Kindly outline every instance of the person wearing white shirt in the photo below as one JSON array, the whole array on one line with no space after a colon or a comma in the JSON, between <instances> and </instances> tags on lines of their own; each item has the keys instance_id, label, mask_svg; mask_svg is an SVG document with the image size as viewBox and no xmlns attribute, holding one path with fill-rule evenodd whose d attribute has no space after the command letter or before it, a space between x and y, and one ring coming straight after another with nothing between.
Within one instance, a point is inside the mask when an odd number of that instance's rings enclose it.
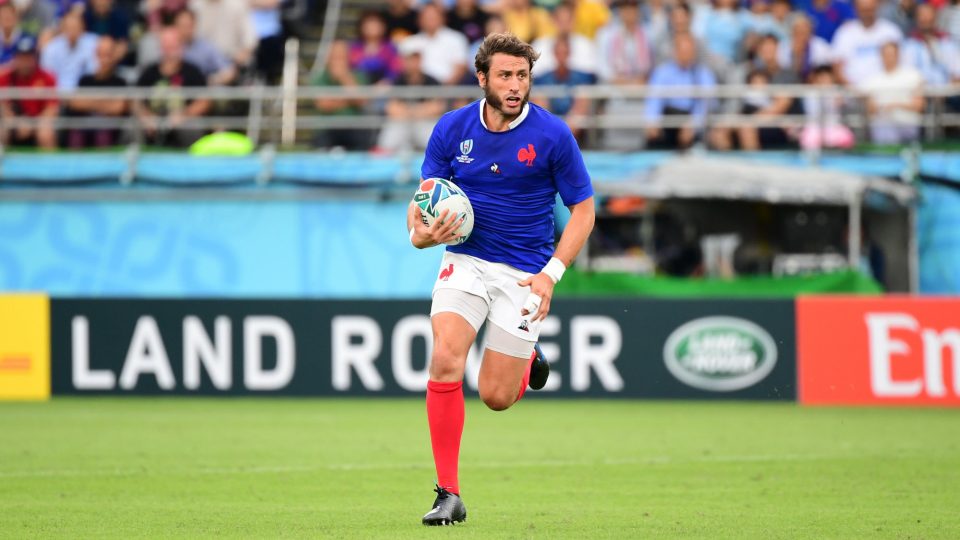
<instances>
[{"instance_id":1,"label":"person wearing white shirt","mask_svg":"<svg viewBox=\"0 0 960 540\"><path fill-rule=\"evenodd\" d=\"M780 42L778 50L778 63L785 68L790 69L804 79L814 68L832 63L832 51L828 42L819 36L814 35L812 22L805 14L798 14L793 20L789 38Z\"/></svg>"},{"instance_id":2,"label":"person wearing white shirt","mask_svg":"<svg viewBox=\"0 0 960 540\"><path fill-rule=\"evenodd\" d=\"M835 65L842 82L853 87L858 86L871 77L883 71L880 55L880 49L883 44L893 41L900 42L903 37L901 30L892 22L878 18L878 0L856 0L856 7L858 18L846 22L838 29L833 38L832 43Z\"/></svg>"},{"instance_id":3,"label":"person wearing white shirt","mask_svg":"<svg viewBox=\"0 0 960 540\"><path fill-rule=\"evenodd\" d=\"M86 32L82 16L77 12L68 12L61 21L60 26L61 32L49 42L43 50L40 59L41 67L56 76L57 87L62 90L72 90L76 88L81 77L86 74L95 72L98 68L96 54L97 36Z\"/></svg>"},{"instance_id":4,"label":"person wearing white shirt","mask_svg":"<svg viewBox=\"0 0 960 540\"><path fill-rule=\"evenodd\" d=\"M558 36L565 36L570 45L570 56L568 62L570 68L584 73L593 74L596 68L596 50L592 40L573 31L574 18L573 13L573 6L569 3L564 2L557 6L553 12L554 23L557 29L557 35L539 38L532 43L535 50L540 53L540 57L534 66L532 72L534 76L542 75L553 71L558 66L554 51Z\"/></svg>"},{"instance_id":5,"label":"person wearing white shirt","mask_svg":"<svg viewBox=\"0 0 960 540\"><path fill-rule=\"evenodd\" d=\"M419 33L404 39L414 41L404 46L422 51L422 71L442 84L449 85L455 85L461 83L466 73L466 62L468 54L469 45L465 36L461 33L444 26L444 15L437 4L430 3L421 7L418 17Z\"/></svg>"},{"instance_id":6,"label":"person wearing white shirt","mask_svg":"<svg viewBox=\"0 0 960 540\"><path fill-rule=\"evenodd\" d=\"M931 4L920 4L915 11L916 28L903 45L902 56L905 63L918 69L923 76L926 83L930 85L942 85L960 81L960 46L947 34L939 30L936 23L937 11Z\"/></svg>"},{"instance_id":7,"label":"person wearing white shirt","mask_svg":"<svg viewBox=\"0 0 960 540\"><path fill-rule=\"evenodd\" d=\"M899 47L898 42L888 42L881 47L881 54L883 67L881 72L865 81L861 88L867 97L867 108L870 119L870 128L872 141L879 144L901 144L914 141L919 138L922 115L925 105L922 93L924 84L922 75L918 70L900 62Z\"/></svg>"}]
</instances>

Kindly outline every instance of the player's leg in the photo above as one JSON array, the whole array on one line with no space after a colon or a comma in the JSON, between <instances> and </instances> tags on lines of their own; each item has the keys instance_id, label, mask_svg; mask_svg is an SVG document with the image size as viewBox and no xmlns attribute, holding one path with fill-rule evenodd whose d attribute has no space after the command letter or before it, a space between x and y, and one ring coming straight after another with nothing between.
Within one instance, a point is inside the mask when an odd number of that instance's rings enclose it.
<instances>
[{"instance_id":1,"label":"player's leg","mask_svg":"<svg viewBox=\"0 0 960 540\"><path fill-rule=\"evenodd\" d=\"M513 335L495 323L487 324L486 337L486 346L478 380L478 387L481 399L491 410L500 411L508 408L521 398L527 385L534 346L534 342L522 339Z\"/></svg>"},{"instance_id":2,"label":"player's leg","mask_svg":"<svg viewBox=\"0 0 960 540\"><path fill-rule=\"evenodd\" d=\"M459 496L458 463L464 420L464 400L462 388L465 366L470 347L475 340L477 331L487 315L488 305L484 298L453 288L438 288L434 294L431 316L434 336L426 398L427 413L437 477L437 497L431 510L423 518L422 522L427 525L444 525L463 521L466 517L466 511Z\"/></svg>"}]
</instances>

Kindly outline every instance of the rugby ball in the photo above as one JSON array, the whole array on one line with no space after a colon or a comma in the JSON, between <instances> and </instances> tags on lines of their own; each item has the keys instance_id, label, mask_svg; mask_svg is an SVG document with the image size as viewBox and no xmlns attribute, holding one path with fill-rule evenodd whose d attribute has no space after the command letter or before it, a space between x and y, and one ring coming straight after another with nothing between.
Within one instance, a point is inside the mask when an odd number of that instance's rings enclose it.
<instances>
[{"instance_id":1,"label":"rugby ball","mask_svg":"<svg viewBox=\"0 0 960 540\"><path fill-rule=\"evenodd\" d=\"M462 190L450 180L439 178L429 178L421 182L414 196L413 201L419 208L423 223L430 228L444 210L449 211L448 219L452 216L456 219L465 218L458 230L456 238L444 243L448 245L456 245L461 244L467 240L471 233L474 225L474 216L472 207L469 200Z\"/></svg>"}]
</instances>

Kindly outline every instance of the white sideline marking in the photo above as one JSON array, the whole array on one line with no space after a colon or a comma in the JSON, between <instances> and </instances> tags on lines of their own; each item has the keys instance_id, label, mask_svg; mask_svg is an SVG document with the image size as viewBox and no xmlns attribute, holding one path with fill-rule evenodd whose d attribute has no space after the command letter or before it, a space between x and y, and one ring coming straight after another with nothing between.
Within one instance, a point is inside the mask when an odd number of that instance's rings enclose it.
<instances>
[{"instance_id":1,"label":"white sideline marking","mask_svg":"<svg viewBox=\"0 0 960 540\"><path fill-rule=\"evenodd\" d=\"M164 471L139 468L117 469L48 469L0 471L0 478L42 477L109 476L145 476L267 474L301 473L306 472L423 469L432 469L433 465L426 460L417 463L374 464L370 463L348 463L319 466L271 466L249 467L200 467L193 469L177 469ZM771 454L767 455L755 455L707 456L677 459L664 456L643 459L639 458L592 460L554 460L486 462L461 464L461 469L536 468L543 467L580 467L634 465L661 465L710 462L729 463L745 462L810 461L847 458L851 456L843 455L799 454Z\"/></svg>"}]
</instances>

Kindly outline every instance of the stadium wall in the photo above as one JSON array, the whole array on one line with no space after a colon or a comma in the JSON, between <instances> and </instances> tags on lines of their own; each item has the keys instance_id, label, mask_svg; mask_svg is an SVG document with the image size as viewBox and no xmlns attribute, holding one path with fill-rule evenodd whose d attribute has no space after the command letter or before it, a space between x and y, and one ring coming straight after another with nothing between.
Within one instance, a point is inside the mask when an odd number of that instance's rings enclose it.
<instances>
[{"instance_id":1,"label":"stadium wall","mask_svg":"<svg viewBox=\"0 0 960 540\"><path fill-rule=\"evenodd\" d=\"M417 299L428 298L441 257L440 250L411 250L404 226L404 203L350 200L296 201L250 199L242 201L218 200L161 201L140 199L129 201L0 201L0 291L43 291L54 296L102 296L275 298L279 297ZM920 290L925 293L956 294L960 289L960 194L956 188L925 184L917 221L920 264Z\"/></svg>"}]
</instances>

